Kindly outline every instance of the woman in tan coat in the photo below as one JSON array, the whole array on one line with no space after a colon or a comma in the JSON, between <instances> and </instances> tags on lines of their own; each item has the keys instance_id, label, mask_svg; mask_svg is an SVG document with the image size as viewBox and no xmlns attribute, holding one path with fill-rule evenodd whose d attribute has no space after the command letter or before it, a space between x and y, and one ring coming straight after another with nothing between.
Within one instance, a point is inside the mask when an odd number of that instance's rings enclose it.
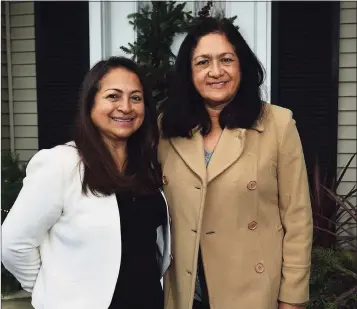
<instances>
[{"instance_id":1,"label":"woman in tan coat","mask_svg":"<svg viewBox=\"0 0 357 309\"><path fill-rule=\"evenodd\" d=\"M259 62L236 28L228 21L209 18L188 33L179 50L175 74L167 103L162 107L160 122L162 137L159 148L159 157L163 170L163 182L172 221L172 248L173 260L165 278L165 309L209 308L214 309L273 309L304 308L309 299L310 260L312 241L312 217L307 176L301 142L290 110L262 102L260 90L264 77L264 72Z\"/></svg>"}]
</instances>

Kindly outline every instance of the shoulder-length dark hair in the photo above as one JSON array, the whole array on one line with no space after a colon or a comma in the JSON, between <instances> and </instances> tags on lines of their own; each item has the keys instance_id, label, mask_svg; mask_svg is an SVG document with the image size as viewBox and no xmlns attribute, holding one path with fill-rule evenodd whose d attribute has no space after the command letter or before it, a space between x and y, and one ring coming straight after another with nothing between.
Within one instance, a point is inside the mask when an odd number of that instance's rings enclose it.
<instances>
[{"instance_id":1,"label":"shoulder-length dark hair","mask_svg":"<svg viewBox=\"0 0 357 309\"><path fill-rule=\"evenodd\" d=\"M192 129L199 127L203 135L209 134L211 127L211 121L203 103L203 99L195 89L192 78L191 61L193 51L202 37L211 33L219 33L224 34L233 47L239 59L240 65L241 82L237 93L231 103L226 106L220 113L219 122L221 127L234 128L250 128L259 120L262 115L263 103L261 99L261 92L260 87L263 83L264 79L264 69L257 58L235 26L228 19L205 18L188 32L179 50L177 58L167 101L160 107L162 133L164 137L192 137Z\"/></svg>"},{"instance_id":2,"label":"shoulder-length dark hair","mask_svg":"<svg viewBox=\"0 0 357 309\"><path fill-rule=\"evenodd\" d=\"M74 141L81 157L82 162L84 165L84 174L82 182L82 190L84 194L88 193L88 189L95 195L103 194L108 195L125 191L145 192L149 192L161 187L161 181L160 170L157 158L158 134L156 111L151 98L151 91L147 86L144 76L137 64L131 60L123 57L112 57L108 59L98 62L87 74L84 79L81 90L79 110ZM104 76L112 70L117 68L123 68L137 75L143 88L143 92L145 109L145 116L141 127L127 140L127 158L126 167L124 173L120 173L112 156L110 151L103 140L99 131L92 121L91 116L91 111L93 107L96 94L100 88L100 82Z\"/></svg>"}]
</instances>

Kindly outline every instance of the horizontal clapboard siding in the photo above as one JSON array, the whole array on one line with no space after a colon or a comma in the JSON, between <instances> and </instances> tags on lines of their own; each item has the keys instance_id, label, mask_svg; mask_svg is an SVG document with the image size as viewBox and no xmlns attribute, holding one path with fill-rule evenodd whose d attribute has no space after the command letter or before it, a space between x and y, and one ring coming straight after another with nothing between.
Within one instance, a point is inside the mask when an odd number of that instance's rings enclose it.
<instances>
[{"instance_id":1,"label":"horizontal clapboard siding","mask_svg":"<svg viewBox=\"0 0 357 309\"><path fill-rule=\"evenodd\" d=\"M10 150L10 137L9 116L9 112L8 89L8 84L7 61L7 47L6 40L5 7L5 3L1 1L1 20L3 21L1 24L1 150L6 151Z\"/></svg>"},{"instance_id":2,"label":"horizontal clapboard siding","mask_svg":"<svg viewBox=\"0 0 357 309\"><path fill-rule=\"evenodd\" d=\"M21 161L28 161L38 150L38 137L37 102L36 84L35 29L34 2L12 2L10 5L11 45L13 94L15 149L20 156Z\"/></svg>"},{"instance_id":3,"label":"horizontal clapboard siding","mask_svg":"<svg viewBox=\"0 0 357 309\"><path fill-rule=\"evenodd\" d=\"M357 99L356 92L357 84L356 80L357 74L357 67L356 63L357 53L356 54L357 28L356 17L357 13L356 2L347 2L341 2L340 11L340 48L339 61L340 65L339 74L339 106L338 129L338 172L340 172L347 163L351 157L357 150L357 139L356 135L357 125L356 121L357 115ZM338 190L340 194L346 194L356 185L357 179L356 156L349 169L344 176L343 180L340 185ZM349 201L355 206L357 202L356 196L352 196Z\"/></svg>"},{"instance_id":4,"label":"horizontal clapboard siding","mask_svg":"<svg viewBox=\"0 0 357 309\"><path fill-rule=\"evenodd\" d=\"M357 54L356 48L357 34L356 32L357 28L356 17L357 11L356 6L356 2L347 2L341 2L340 17L340 50L339 91L338 144L338 164L339 170L345 166L352 154L357 151L356 135L357 123L357 98L356 94L357 82L357 67L356 62ZM349 191L356 183L356 158L355 158L341 185L339 193L343 194Z\"/></svg>"}]
</instances>

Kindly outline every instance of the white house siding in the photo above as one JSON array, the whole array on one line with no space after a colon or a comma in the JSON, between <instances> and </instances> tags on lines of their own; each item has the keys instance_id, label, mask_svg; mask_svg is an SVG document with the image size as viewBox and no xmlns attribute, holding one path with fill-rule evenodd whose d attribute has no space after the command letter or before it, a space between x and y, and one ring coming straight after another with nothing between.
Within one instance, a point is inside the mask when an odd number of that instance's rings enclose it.
<instances>
[{"instance_id":1,"label":"white house siding","mask_svg":"<svg viewBox=\"0 0 357 309\"><path fill-rule=\"evenodd\" d=\"M27 2L11 2L10 7L11 51L12 71L14 124L15 152L19 154L21 161L28 161L38 150L38 136L36 80L35 43L35 33L34 2L25 1Z\"/></svg>"},{"instance_id":2,"label":"white house siding","mask_svg":"<svg viewBox=\"0 0 357 309\"><path fill-rule=\"evenodd\" d=\"M339 95L338 136L338 165L339 169L344 167L353 153L357 151L356 123L357 113L357 99L356 95L357 77L357 68L356 63L357 55L356 51L357 29L356 17L357 13L356 2L345 1L341 2L340 17L340 50L339 61L340 65L339 74ZM356 157L346 175L340 189L341 194L347 193L356 183ZM356 195L350 201L356 205Z\"/></svg>"},{"instance_id":3,"label":"white house siding","mask_svg":"<svg viewBox=\"0 0 357 309\"><path fill-rule=\"evenodd\" d=\"M8 91L8 80L7 69L6 34L5 6L5 2L1 2L1 150L6 151L10 149L10 139L9 116L9 112Z\"/></svg>"}]
</instances>

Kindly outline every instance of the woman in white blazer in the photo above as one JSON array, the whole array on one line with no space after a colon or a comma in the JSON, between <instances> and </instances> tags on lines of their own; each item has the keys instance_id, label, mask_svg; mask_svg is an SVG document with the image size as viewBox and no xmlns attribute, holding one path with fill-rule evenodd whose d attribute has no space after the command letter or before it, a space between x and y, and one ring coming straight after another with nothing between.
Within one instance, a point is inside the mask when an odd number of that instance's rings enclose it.
<instances>
[{"instance_id":1,"label":"woman in white blazer","mask_svg":"<svg viewBox=\"0 0 357 309\"><path fill-rule=\"evenodd\" d=\"M29 162L22 189L2 227L2 260L4 265L18 280L24 289L32 293L32 306L37 309L105 309L109 308L124 309L163 309L162 278L170 263L170 228L166 200L161 190L162 182L157 156L158 135L155 108L151 105L150 91L146 86L143 76L134 62L125 58L112 57L95 65L85 77L82 87L77 128L74 141L49 149L39 151Z\"/></svg>"}]
</instances>

